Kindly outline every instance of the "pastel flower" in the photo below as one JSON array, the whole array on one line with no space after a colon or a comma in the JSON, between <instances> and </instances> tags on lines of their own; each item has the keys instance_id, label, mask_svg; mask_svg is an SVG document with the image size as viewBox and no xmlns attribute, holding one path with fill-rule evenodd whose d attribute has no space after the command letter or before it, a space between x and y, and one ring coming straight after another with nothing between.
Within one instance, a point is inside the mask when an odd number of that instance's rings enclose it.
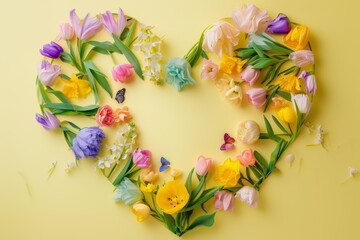
<instances>
[{"instance_id":1,"label":"pastel flower","mask_svg":"<svg viewBox=\"0 0 360 240\"><path fill-rule=\"evenodd\" d=\"M297 104L298 110L299 108L300 113L302 113L306 115L309 113L312 105L310 100L308 96L305 94L299 94L293 95L292 93L292 101L295 112L296 110L296 106ZM295 102L296 104L295 106Z\"/></svg>"},{"instance_id":2,"label":"pastel flower","mask_svg":"<svg viewBox=\"0 0 360 240\"><path fill-rule=\"evenodd\" d=\"M98 17L89 18L89 14L87 14L82 22L80 20L75 11L75 9L74 9L70 11L70 21L74 29L77 36L80 40L88 39L90 38L100 31L102 27L102 23L96 18Z\"/></svg>"},{"instance_id":3,"label":"pastel flower","mask_svg":"<svg viewBox=\"0 0 360 240\"><path fill-rule=\"evenodd\" d=\"M112 163L114 162L110 159L105 159L107 160L101 159L100 158L97 162L97 167L100 169L110 168Z\"/></svg>"},{"instance_id":4,"label":"pastel flower","mask_svg":"<svg viewBox=\"0 0 360 240\"><path fill-rule=\"evenodd\" d=\"M203 48L204 51L209 51L215 53L219 57L221 57L223 52L230 55L233 53L233 48L238 44L239 40L238 36L240 31L232 25L227 22L223 21L217 21L213 26L213 27L206 31L204 35Z\"/></svg>"},{"instance_id":5,"label":"pastel flower","mask_svg":"<svg viewBox=\"0 0 360 240\"><path fill-rule=\"evenodd\" d=\"M234 211L235 207L234 199L234 195L227 191L223 190L215 193L214 198L215 198L214 205L215 210L219 211L220 210L229 211Z\"/></svg>"},{"instance_id":6,"label":"pastel flower","mask_svg":"<svg viewBox=\"0 0 360 240\"><path fill-rule=\"evenodd\" d=\"M215 181L219 184L224 185L224 187L232 187L236 186L240 177L240 162L237 160L233 160L229 158L227 158L222 165L218 166L216 170Z\"/></svg>"},{"instance_id":7,"label":"pastel flower","mask_svg":"<svg viewBox=\"0 0 360 240\"><path fill-rule=\"evenodd\" d=\"M71 40L73 38L74 34L74 30L72 26L68 23L64 23L60 25L60 35L61 39L66 40Z\"/></svg>"},{"instance_id":8,"label":"pastel flower","mask_svg":"<svg viewBox=\"0 0 360 240\"><path fill-rule=\"evenodd\" d=\"M252 3L248 8L246 4L243 4L243 5L232 13L232 17L241 32L250 34L262 32L267 28L268 24L271 20L271 18L267 15L267 11L266 10L261 12L261 10L254 5Z\"/></svg>"},{"instance_id":9,"label":"pastel flower","mask_svg":"<svg viewBox=\"0 0 360 240\"><path fill-rule=\"evenodd\" d=\"M219 66L210 60L206 59L203 60L203 65L201 75L201 79L210 79L214 80L216 77L219 71Z\"/></svg>"},{"instance_id":10,"label":"pastel flower","mask_svg":"<svg viewBox=\"0 0 360 240\"><path fill-rule=\"evenodd\" d=\"M119 37L125 28L127 24L127 20L121 8L119 8L118 11L117 21L116 22L113 15L110 11L106 11L106 13L102 14L100 14L103 24L105 28L110 34L114 34Z\"/></svg>"},{"instance_id":11,"label":"pastel flower","mask_svg":"<svg viewBox=\"0 0 360 240\"><path fill-rule=\"evenodd\" d=\"M235 57L231 57L225 54L223 54L222 59L220 65L220 71L221 71L230 75L235 72L239 74L242 70L243 65L248 61L246 60L242 60L239 58Z\"/></svg>"},{"instance_id":12,"label":"pastel flower","mask_svg":"<svg viewBox=\"0 0 360 240\"><path fill-rule=\"evenodd\" d=\"M288 106L286 106L281 108L276 111L276 115L279 119L279 120L284 122L287 123L294 123L296 120L296 114L293 108Z\"/></svg>"},{"instance_id":13,"label":"pastel flower","mask_svg":"<svg viewBox=\"0 0 360 240\"><path fill-rule=\"evenodd\" d=\"M218 81L218 85L226 98L232 103L235 104L240 104L242 101L243 96L242 91L241 85L237 82L230 76L226 74L223 75L225 76L219 80L221 81Z\"/></svg>"},{"instance_id":14,"label":"pastel flower","mask_svg":"<svg viewBox=\"0 0 360 240\"><path fill-rule=\"evenodd\" d=\"M72 145L72 150L74 153L76 158L78 159L88 157L95 158L99 153L103 138L105 137L105 135L102 130L98 127L87 127L80 130L77 135L73 140Z\"/></svg>"},{"instance_id":15,"label":"pastel flower","mask_svg":"<svg viewBox=\"0 0 360 240\"><path fill-rule=\"evenodd\" d=\"M299 50L289 54L289 59L293 61L296 66L300 67L304 67L314 63L314 56L312 51L308 50Z\"/></svg>"},{"instance_id":16,"label":"pastel flower","mask_svg":"<svg viewBox=\"0 0 360 240\"><path fill-rule=\"evenodd\" d=\"M95 117L97 122L99 126L103 126L110 127L113 125L115 120L114 115L113 109L108 105L104 105L99 108Z\"/></svg>"},{"instance_id":17,"label":"pastel flower","mask_svg":"<svg viewBox=\"0 0 360 240\"><path fill-rule=\"evenodd\" d=\"M246 120L248 121L241 122L238 127L237 134L237 139L242 142L246 144L252 144L256 142L259 139L260 135L260 130L259 125L255 122L251 120Z\"/></svg>"},{"instance_id":18,"label":"pastel flower","mask_svg":"<svg viewBox=\"0 0 360 240\"><path fill-rule=\"evenodd\" d=\"M125 123L129 121L132 117L129 111L127 106L122 106L124 107L117 108L114 113L115 121L115 122L120 123Z\"/></svg>"},{"instance_id":19,"label":"pastel flower","mask_svg":"<svg viewBox=\"0 0 360 240\"><path fill-rule=\"evenodd\" d=\"M240 77L243 81L247 83L251 86L253 86L256 82L260 74L260 70L252 69L254 68L250 65L249 65L240 73Z\"/></svg>"},{"instance_id":20,"label":"pastel flower","mask_svg":"<svg viewBox=\"0 0 360 240\"><path fill-rule=\"evenodd\" d=\"M162 211L168 214L175 214L181 211L186 205L189 200L189 194L186 189L185 185L178 181L174 180L166 183L161 187L158 190L156 196L156 201L157 205L161 208Z\"/></svg>"},{"instance_id":21,"label":"pastel flower","mask_svg":"<svg viewBox=\"0 0 360 240\"><path fill-rule=\"evenodd\" d=\"M126 177L125 177L121 183L116 187L116 193L113 198L114 200L118 202L120 201L129 206L139 201L143 198L143 196L139 188L130 180Z\"/></svg>"},{"instance_id":22,"label":"pastel flower","mask_svg":"<svg viewBox=\"0 0 360 240\"><path fill-rule=\"evenodd\" d=\"M51 113L47 111L45 111L45 116L43 116L37 113L36 114L35 119L36 117L37 122L41 124L44 129L49 131L55 129L59 127L59 120Z\"/></svg>"},{"instance_id":23,"label":"pastel flower","mask_svg":"<svg viewBox=\"0 0 360 240\"><path fill-rule=\"evenodd\" d=\"M150 193L154 191L156 187L154 184L150 183L141 183L140 190L145 193Z\"/></svg>"},{"instance_id":24,"label":"pastel flower","mask_svg":"<svg viewBox=\"0 0 360 240\"><path fill-rule=\"evenodd\" d=\"M185 59L181 58L171 58L167 63L165 67L166 69L166 81L174 86L177 90L178 91L182 90L185 85L190 84L192 85L195 84L195 80L191 77L190 72L191 67L190 65Z\"/></svg>"},{"instance_id":25,"label":"pastel flower","mask_svg":"<svg viewBox=\"0 0 360 240\"><path fill-rule=\"evenodd\" d=\"M284 37L284 43L290 47L296 50L301 50L305 48L307 46L308 42L309 34L309 30L306 26L298 25L294 27L293 27L289 33L285 36Z\"/></svg>"},{"instance_id":26,"label":"pastel flower","mask_svg":"<svg viewBox=\"0 0 360 240\"><path fill-rule=\"evenodd\" d=\"M265 89L261 88L253 88L245 92L248 97L249 102L255 106L257 108L259 108L265 104L266 100L266 95L267 91Z\"/></svg>"},{"instance_id":27,"label":"pastel flower","mask_svg":"<svg viewBox=\"0 0 360 240\"><path fill-rule=\"evenodd\" d=\"M271 101L271 105L270 106L275 109L283 108L283 107L287 106L288 103L289 102L284 99L280 97L273 97Z\"/></svg>"},{"instance_id":28,"label":"pastel flower","mask_svg":"<svg viewBox=\"0 0 360 240\"><path fill-rule=\"evenodd\" d=\"M151 164L150 160L151 156L151 152L148 150L144 150L140 148L136 150L135 150L132 155L134 164L138 166L140 168L151 168Z\"/></svg>"},{"instance_id":29,"label":"pastel flower","mask_svg":"<svg viewBox=\"0 0 360 240\"><path fill-rule=\"evenodd\" d=\"M140 172L140 180L143 182L151 182L155 181L158 177L158 173L157 173L150 169L142 169Z\"/></svg>"},{"instance_id":30,"label":"pastel flower","mask_svg":"<svg viewBox=\"0 0 360 240\"><path fill-rule=\"evenodd\" d=\"M52 86L56 81L61 73L61 67L56 65L51 65L47 60L43 60L38 64L37 71L39 80L47 86Z\"/></svg>"},{"instance_id":31,"label":"pastel flower","mask_svg":"<svg viewBox=\"0 0 360 240\"><path fill-rule=\"evenodd\" d=\"M291 165L295 159L295 155L291 153L289 154L285 157L285 161L287 162Z\"/></svg>"},{"instance_id":32,"label":"pastel flower","mask_svg":"<svg viewBox=\"0 0 360 240\"><path fill-rule=\"evenodd\" d=\"M181 176L182 174L182 170L179 169L174 167L171 167L170 170L169 174L174 178L177 178Z\"/></svg>"},{"instance_id":33,"label":"pastel flower","mask_svg":"<svg viewBox=\"0 0 360 240\"><path fill-rule=\"evenodd\" d=\"M249 206L255 208L259 205L258 204L259 192L257 191L253 188L248 186L244 186L236 193L235 198L236 198L242 202L244 202Z\"/></svg>"},{"instance_id":34,"label":"pastel flower","mask_svg":"<svg viewBox=\"0 0 360 240\"><path fill-rule=\"evenodd\" d=\"M315 75L310 75L308 72L304 71L300 74L299 78L300 78L304 79L305 83L305 85L307 93L311 93L311 94L315 95L317 88L316 79Z\"/></svg>"},{"instance_id":35,"label":"pastel flower","mask_svg":"<svg viewBox=\"0 0 360 240\"><path fill-rule=\"evenodd\" d=\"M63 52L64 51L62 47L58 44L52 41L51 42L50 44L45 44L41 50L40 48L40 52L43 56L48 57L54 59L58 58Z\"/></svg>"},{"instance_id":36,"label":"pastel flower","mask_svg":"<svg viewBox=\"0 0 360 240\"><path fill-rule=\"evenodd\" d=\"M136 215L137 219L138 222L142 222L147 219L150 215L151 212L149 206L143 203L139 202L140 203L135 203L131 208L132 213L134 213Z\"/></svg>"},{"instance_id":37,"label":"pastel flower","mask_svg":"<svg viewBox=\"0 0 360 240\"><path fill-rule=\"evenodd\" d=\"M290 22L287 16L281 13L277 16L277 18L270 22L267 31L273 34L288 34L291 29Z\"/></svg>"},{"instance_id":38,"label":"pastel flower","mask_svg":"<svg viewBox=\"0 0 360 240\"><path fill-rule=\"evenodd\" d=\"M249 150L242 151L244 152L240 155L236 157L244 167L254 166L256 161L256 159L254 155L254 153L252 149L247 149Z\"/></svg>"},{"instance_id":39,"label":"pastel flower","mask_svg":"<svg viewBox=\"0 0 360 240\"><path fill-rule=\"evenodd\" d=\"M196 163L195 167L195 171L199 176L203 176L208 172L209 172L212 166L213 160L212 158L207 158L203 156L199 156Z\"/></svg>"},{"instance_id":40,"label":"pastel flower","mask_svg":"<svg viewBox=\"0 0 360 240\"><path fill-rule=\"evenodd\" d=\"M63 80L64 86L62 90L63 94L68 98L84 98L91 92L91 88L89 83L88 81L83 79L79 79L76 75L73 75L70 80Z\"/></svg>"},{"instance_id":41,"label":"pastel flower","mask_svg":"<svg viewBox=\"0 0 360 240\"><path fill-rule=\"evenodd\" d=\"M112 73L114 80L119 82L124 83L128 82L133 76L133 72L130 70L135 67L131 64L119 64L112 69Z\"/></svg>"},{"instance_id":42,"label":"pastel flower","mask_svg":"<svg viewBox=\"0 0 360 240\"><path fill-rule=\"evenodd\" d=\"M274 84L278 84L280 86L280 90L282 90L288 92L294 93L298 92L302 90L299 78L293 73L291 74L282 74L277 77L274 81Z\"/></svg>"}]
</instances>

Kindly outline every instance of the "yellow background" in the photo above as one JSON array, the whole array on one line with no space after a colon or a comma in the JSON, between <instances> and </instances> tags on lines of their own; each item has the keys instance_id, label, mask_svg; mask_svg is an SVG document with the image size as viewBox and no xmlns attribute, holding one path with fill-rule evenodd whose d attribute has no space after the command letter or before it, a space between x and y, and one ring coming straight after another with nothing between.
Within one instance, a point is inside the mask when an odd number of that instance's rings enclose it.
<instances>
[{"instance_id":1,"label":"yellow background","mask_svg":"<svg viewBox=\"0 0 360 240\"><path fill-rule=\"evenodd\" d=\"M164 37L165 59L183 55L197 39L204 28L220 18L229 16L242 1L145 0L121 1L55 1L35 0L31 1L8 1L1 14L1 55L0 59L1 79L1 120L0 239L179 239L153 219L138 224L128 207L112 202L113 188L102 175L93 171L94 163L86 160L70 174L65 173L66 164L73 159L60 133L47 133L35 122L34 114L39 111L35 92L36 65L41 59L38 49L58 35L58 25L68 21L68 13L73 7L81 17L89 11L92 15L108 10L115 11L121 6L126 14L132 16L149 25L157 26L154 31ZM314 136L309 136L302 132L301 137L287 152L296 154L296 159L291 168L284 160L279 163L279 171L269 178L262 187L259 208L251 209L238 202L234 213L219 212L213 228L200 228L185 235L184 239L359 239L358 231L360 207L360 176L350 179L347 170L350 165L360 169L359 157L360 115L358 64L359 48L359 23L356 2L348 0L335 2L306 0L300 1L267 1L255 0L255 4L262 9L267 9L273 18L280 12L286 13L292 20L309 26L317 64L318 93L309 120L316 124L321 123L328 134L326 138L326 150L320 147L308 147ZM194 71L198 85L179 94L169 86L159 88L148 82L136 80L130 85L126 101L140 130L141 145L154 151L154 161L164 154L176 167L189 171L199 154L211 155L220 163L225 155L217 150L224 132L228 131L234 135L237 123L245 119L243 113L249 110L236 108L223 99L213 85L199 80L200 65ZM47 172L53 160L58 160L58 165L52 177L47 181ZM108 73L112 65L109 61Z\"/></svg>"}]
</instances>

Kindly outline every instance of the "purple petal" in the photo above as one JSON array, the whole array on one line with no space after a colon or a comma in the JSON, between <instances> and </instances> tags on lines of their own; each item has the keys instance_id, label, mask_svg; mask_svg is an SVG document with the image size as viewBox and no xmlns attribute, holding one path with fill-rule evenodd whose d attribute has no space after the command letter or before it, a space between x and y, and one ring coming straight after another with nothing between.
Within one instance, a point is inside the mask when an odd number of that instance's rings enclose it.
<instances>
[{"instance_id":1,"label":"purple petal","mask_svg":"<svg viewBox=\"0 0 360 240\"><path fill-rule=\"evenodd\" d=\"M49 131L50 129L51 131L51 126L48 120L48 119L41 115L37 113L36 113L35 117L38 123L41 124L44 129Z\"/></svg>"},{"instance_id":2,"label":"purple petal","mask_svg":"<svg viewBox=\"0 0 360 240\"><path fill-rule=\"evenodd\" d=\"M81 34L81 29L82 31L81 27L80 20L75 12L75 9L74 9L70 11L70 21L72 25L77 36L78 37L80 38Z\"/></svg>"},{"instance_id":3,"label":"purple petal","mask_svg":"<svg viewBox=\"0 0 360 240\"><path fill-rule=\"evenodd\" d=\"M118 31L119 31L118 35L120 36L120 35L123 31L125 28L127 24L127 20L125 15L122 9L120 8L119 7L118 14L118 22L117 20L118 27Z\"/></svg>"},{"instance_id":4,"label":"purple petal","mask_svg":"<svg viewBox=\"0 0 360 240\"><path fill-rule=\"evenodd\" d=\"M94 35L99 31L101 30L102 26L101 22L95 17L91 18L88 18L89 15L88 14L84 20L82 28L81 35L80 39L88 39Z\"/></svg>"},{"instance_id":5,"label":"purple petal","mask_svg":"<svg viewBox=\"0 0 360 240\"><path fill-rule=\"evenodd\" d=\"M221 145L220 150L223 151L234 148L234 144L229 143L225 143Z\"/></svg>"},{"instance_id":6,"label":"purple petal","mask_svg":"<svg viewBox=\"0 0 360 240\"><path fill-rule=\"evenodd\" d=\"M47 111L45 111L45 114L52 128L53 129L58 127L59 125L59 121L54 115Z\"/></svg>"}]
</instances>

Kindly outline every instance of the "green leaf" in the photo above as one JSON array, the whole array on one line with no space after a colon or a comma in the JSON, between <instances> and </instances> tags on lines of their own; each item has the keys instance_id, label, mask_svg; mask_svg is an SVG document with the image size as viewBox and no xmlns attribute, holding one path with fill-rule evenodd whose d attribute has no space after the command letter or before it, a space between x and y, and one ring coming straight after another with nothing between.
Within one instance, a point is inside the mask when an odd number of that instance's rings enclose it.
<instances>
[{"instance_id":1,"label":"green leaf","mask_svg":"<svg viewBox=\"0 0 360 240\"><path fill-rule=\"evenodd\" d=\"M97 52L104 55L109 55L110 53L110 52L104 49L97 47L93 47L90 51L90 52L85 58L85 59L89 59L94 55L92 54L90 53L92 52Z\"/></svg>"},{"instance_id":2,"label":"green leaf","mask_svg":"<svg viewBox=\"0 0 360 240\"><path fill-rule=\"evenodd\" d=\"M96 113L99 107L98 105L94 105L82 106L74 105L70 103L47 103L42 106L49 109L56 115L58 114L67 115L74 115L78 114L90 116L94 116Z\"/></svg>"},{"instance_id":3,"label":"green leaf","mask_svg":"<svg viewBox=\"0 0 360 240\"><path fill-rule=\"evenodd\" d=\"M129 29L127 26L123 31L120 36L120 40L123 41L125 40L128 35L129 31Z\"/></svg>"},{"instance_id":4,"label":"green leaf","mask_svg":"<svg viewBox=\"0 0 360 240\"><path fill-rule=\"evenodd\" d=\"M278 160L281 154L279 153L281 153L281 149L284 144L287 141L282 140L280 141L279 141L276 147L272 153L271 154L270 162L269 167L270 172L274 170L275 168L276 163Z\"/></svg>"},{"instance_id":5,"label":"green leaf","mask_svg":"<svg viewBox=\"0 0 360 240\"><path fill-rule=\"evenodd\" d=\"M250 169L248 168L246 168L245 172L246 170L246 176L248 180L251 184L254 184L254 181L251 176Z\"/></svg>"},{"instance_id":6,"label":"green leaf","mask_svg":"<svg viewBox=\"0 0 360 240\"><path fill-rule=\"evenodd\" d=\"M74 128L78 130L80 130L82 129L75 124L69 121L66 122Z\"/></svg>"},{"instance_id":7,"label":"green leaf","mask_svg":"<svg viewBox=\"0 0 360 240\"><path fill-rule=\"evenodd\" d=\"M123 168L114 181L113 184L115 186L119 185L122 181L123 179L126 175L128 170L131 169L131 168L133 164L133 160L132 155L128 160L124 167Z\"/></svg>"},{"instance_id":8,"label":"green leaf","mask_svg":"<svg viewBox=\"0 0 360 240\"><path fill-rule=\"evenodd\" d=\"M264 120L267 131L270 137L272 137L274 134L273 130L270 123L264 114L263 118L264 116Z\"/></svg>"},{"instance_id":9,"label":"green leaf","mask_svg":"<svg viewBox=\"0 0 360 240\"><path fill-rule=\"evenodd\" d=\"M203 215L195 219L187 229L188 230L186 231L191 230L199 226L205 226L209 227L213 225L214 223L214 219L216 212L214 212L212 213L207 215Z\"/></svg>"},{"instance_id":10,"label":"green leaf","mask_svg":"<svg viewBox=\"0 0 360 240\"><path fill-rule=\"evenodd\" d=\"M112 93L111 88L107 80L106 75L105 75L90 61L84 61L85 68L91 69L90 70L91 72L94 77L94 78L101 87L112 97Z\"/></svg>"},{"instance_id":11,"label":"green leaf","mask_svg":"<svg viewBox=\"0 0 360 240\"><path fill-rule=\"evenodd\" d=\"M117 47L112 43L107 41L103 42L93 41L89 41L88 43L93 46L107 51L111 53L113 52L117 52L121 53Z\"/></svg>"},{"instance_id":12,"label":"green leaf","mask_svg":"<svg viewBox=\"0 0 360 240\"><path fill-rule=\"evenodd\" d=\"M189 194L191 194L192 188L192 176L194 171L194 167L189 173L186 180L185 185L187 190Z\"/></svg>"},{"instance_id":13,"label":"green leaf","mask_svg":"<svg viewBox=\"0 0 360 240\"><path fill-rule=\"evenodd\" d=\"M37 76L36 83L37 84L40 95L41 96L40 103L51 103L51 101L49 97L47 96L46 91L42 83L38 78Z\"/></svg>"},{"instance_id":14,"label":"green leaf","mask_svg":"<svg viewBox=\"0 0 360 240\"><path fill-rule=\"evenodd\" d=\"M97 88L95 83L95 79L93 75L91 70L87 67L85 67L85 72L86 70L88 80L91 88L93 90L95 101L95 103L98 103L99 101L99 97Z\"/></svg>"},{"instance_id":15,"label":"green leaf","mask_svg":"<svg viewBox=\"0 0 360 240\"><path fill-rule=\"evenodd\" d=\"M254 155L257 160L261 166L263 170L264 173L266 174L268 170L269 166L268 167L268 162L266 160L258 151L254 151Z\"/></svg>"},{"instance_id":16,"label":"green leaf","mask_svg":"<svg viewBox=\"0 0 360 240\"><path fill-rule=\"evenodd\" d=\"M192 67L196 64L201 55L201 54L203 51L202 46L204 38L204 34L203 32L198 43L197 44L194 56L191 58L189 63L191 66Z\"/></svg>"},{"instance_id":17,"label":"green leaf","mask_svg":"<svg viewBox=\"0 0 360 240\"><path fill-rule=\"evenodd\" d=\"M219 186L206 190L208 191L204 191L201 195L192 205L187 207L186 209L182 210L182 212L184 212L192 210L204 203L208 201L209 199L213 197L215 193L223 188L223 186Z\"/></svg>"},{"instance_id":18,"label":"green leaf","mask_svg":"<svg viewBox=\"0 0 360 240\"><path fill-rule=\"evenodd\" d=\"M254 174L258 180L262 179L262 175L255 167L251 166L247 167L250 168L250 169Z\"/></svg>"},{"instance_id":19,"label":"green leaf","mask_svg":"<svg viewBox=\"0 0 360 240\"><path fill-rule=\"evenodd\" d=\"M269 39L265 40L264 39L264 43L269 46L272 50L283 53L288 55L289 54L293 52L294 51L290 49L283 45L273 41Z\"/></svg>"},{"instance_id":20,"label":"green leaf","mask_svg":"<svg viewBox=\"0 0 360 240\"><path fill-rule=\"evenodd\" d=\"M279 61L269 58L260 58L253 66L254 69L262 69L275 64Z\"/></svg>"},{"instance_id":21,"label":"green leaf","mask_svg":"<svg viewBox=\"0 0 360 240\"><path fill-rule=\"evenodd\" d=\"M66 103L71 103L71 102L62 92L55 90L50 87L48 87L49 90L47 91L57 97L61 102Z\"/></svg>"},{"instance_id":22,"label":"green leaf","mask_svg":"<svg viewBox=\"0 0 360 240\"><path fill-rule=\"evenodd\" d=\"M113 37L115 45L125 56L129 62L130 63L134 66L134 69L138 76L142 79L144 79L143 74L141 69L140 64L138 60L132 51L119 39L113 33Z\"/></svg>"},{"instance_id":23,"label":"green leaf","mask_svg":"<svg viewBox=\"0 0 360 240\"><path fill-rule=\"evenodd\" d=\"M170 231L176 234L177 230L176 229L175 219L169 214L163 213L163 218L162 218Z\"/></svg>"},{"instance_id":24,"label":"green leaf","mask_svg":"<svg viewBox=\"0 0 360 240\"><path fill-rule=\"evenodd\" d=\"M253 48L241 48L234 50L240 53L239 54L238 56L240 56L240 58L244 60L249 58L253 56L256 52Z\"/></svg>"},{"instance_id":25,"label":"green leaf","mask_svg":"<svg viewBox=\"0 0 360 240\"><path fill-rule=\"evenodd\" d=\"M71 55L69 53L63 52L60 56L60 60L67 63L72 63L73 60L72 59Z\"/></svg>"},{"instance_id":26,"label":"green leaf","mask_svg":"<svg viewBox=\"0 0 360 240\"><path fill-rule=\"evenodd\" d=\"M129 47L131 45L133 36L135 30L137 25L137 21L135 20L133 20L133 22L124 41L124 44ZM123 40L122 38L121 40Z\"/></svg>"},{"instance_id":27,"label":"green leaf","mask_svg":"<svg viewBox=\"0 0 360 240\"><path fill-rule=\"evenodd\" d=\"M277 91L277 93L276 94L285 99L291 102L291 94L287 92L281 91Z\"/></svg>"},{"instance_id":28,"label":"green leaf","mask_svg":"<svg viewBox=\"0 0 360 240\"><path fill-rule=\"evenodd\" d=\"M268 97L267 96L267 100L263 111L265 112L270 104L272 100L272 98L273 98L275 94L278 90L280 86L278 85L276 85L271 91Z\"/></svg>"},{"instance_id":29,"label":"green leaf","mask_svg":"<svg viewBox=\"0 0 360 240\"><path fill-rule=\"evenodd\" d=\"M255 43L254 41L252 44L252 46L253 48L260 57L265 57L265 55L263 51L264 50L260 50L262 49L258 47Z\"/></svg>"},{"instance_id":30,"label":"green leaf","mask_svg":"<svg viewBox=\"0 0 360 240\"><path fill-rule=\"evenodd\" d=\"M189 202L191 203L195 198L196 200L197 195L198 195L205 185L204 185L206 181L206 179L208 175L208 173L206 173L201 179L198 185L197 186L191 193Z\"/></svg>"},{"instance_id":31,"label":"green leaf","mask_svg":"<svg viewBox=\"0 0 360 240\"><path fill-rule=\"evenodd\" d=\"M70 77L63 73L59 75L62 79L68 80L72 79Z\"/></svg>"},{"instance_id":32,"label":"green leaf","mask_svg":"<svg viewBox=\"0 0 360 240\"><path fill-rule=\"evenodd\" d=\"M209 59L209 58L206 53L207 52L203 51L201 53L201 57L205 59Z\"/></svg>"},{"instance_id":33,"label":"green leaf","mask_svg":"<svg viewBox=\"0 0 360 240\"><path fill-rule=\"evenodd\" d=\"M285 133L290 135L290 133L284 128L286 127L283 127L279 120L273 115L272 114L272 118L275 123L279 128L281 130Z\"/></svg>"}]
</instances>

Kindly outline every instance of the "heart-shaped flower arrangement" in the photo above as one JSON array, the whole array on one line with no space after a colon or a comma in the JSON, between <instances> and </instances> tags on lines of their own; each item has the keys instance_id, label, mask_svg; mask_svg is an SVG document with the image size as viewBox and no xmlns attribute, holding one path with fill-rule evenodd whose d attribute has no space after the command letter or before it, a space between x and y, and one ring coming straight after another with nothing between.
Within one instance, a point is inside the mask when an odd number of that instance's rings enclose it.
<instances>
[{"instance_id":1,"label":"heart-shaped flower arrangement","mask_svg":"<svg viewBox=\"0 0 360 240\"><path fill-rule=\"evenodd\" d=\"M222 164L212 169L213 162L211 158L200 156L194 168L188 173L185 184L176 179L180 173L178 169L170 167L170 162L162 157L159 171L153 170L151 160L151 151L137 147L137 133L128 108L122 105L115 110L109 105L98 105L101 97L100 91L104 90L112 97L112 91L106 75L94 64L93 56L110 56L115 61L112 71L113 79L125 85L133 76L134 70L140 79L147 78L157 84L162 83L163 73L161 47L161 39L152 32L152 28L138 23L136 19L126 16L121 9L115 14L107 12L92 18L87 15L83 20L79 19L74 10L70 12L70 24L66 23L61 25L58 41L44 45L40 52L46 58L38 65L37 87L42 115L36 113L36 119L46 130L61 129L67 143L75 155L77 161L83 158L95 158L97 162L96 166L112 183L117 189L114 199L130 206L138 221L145 221L149 215L164 223L170 231L180 236L199 226L213 226L216 210L233 210L235 198L253 207L257 207L260 185L276 169L276 165L283 152L294 142L309 113L316 88L314 59L309 40L309 31L307 27L290 22L286 15L280 14L274 19L270 18L266 11L262 11L253 5L244 5L232 13L232 19L223 19L206 28L198 41L183 58L174 58L168 61L165 67L165 80L181 91L185 86L196 82L191 75L191 68L203 57L201 79L209 79L219 86L225 97L235 104L241 104L244 90L250 104L264 112L265 129L261 129L256 121L249 120L239 124L236 138L249 146L259 140L277 144L268 159L259 150L247 149L235 159L227 158ZM97 126L81 128L66 117L70 115L95 117ZM105 147L102 144L106 131L116 125L120 126L115 142ZM225 132L224 143L219 149L225 151L234 147L235 139ZM103 27L111 35L112 41L93 41ZM174 180L157 185L158 174L165 171L171 174ZM80 98L86 98L92 91L95 104L89 105L78 104ZM116 93L115 100L120 104L124 103L126 90L122 88ZM129 62L124 64L117 64L113 54L122 54ZM214 203L214 210L205 209L205 205L211 199ZM215 172L213 182L209 177L210 170ZM140 62L134 52L144 59ZM75 167L76 162L67 168Z\"/></svg>"}]
</instances>

